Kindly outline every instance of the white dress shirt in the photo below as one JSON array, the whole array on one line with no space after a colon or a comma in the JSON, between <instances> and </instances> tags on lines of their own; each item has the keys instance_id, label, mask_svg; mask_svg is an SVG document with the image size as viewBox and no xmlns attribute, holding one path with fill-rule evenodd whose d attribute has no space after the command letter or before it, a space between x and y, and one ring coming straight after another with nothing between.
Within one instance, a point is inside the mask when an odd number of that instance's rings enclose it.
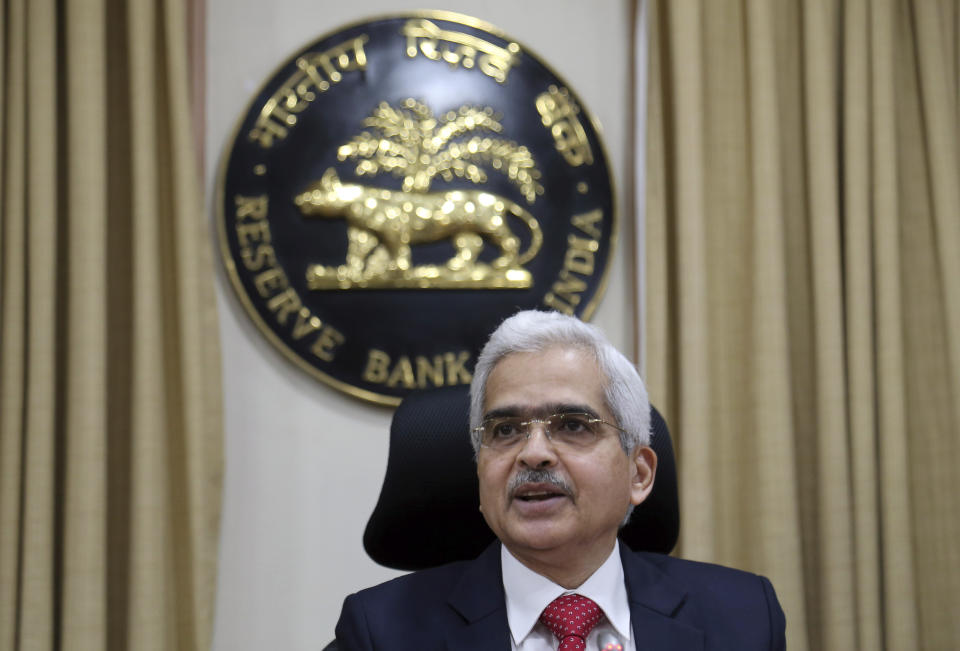
<instances>
[{"instance_id":1,"label":"white dress shirt","mask_svg":"<svg viewBox=\"0 0 960 651\"><path fill-rule=\"evenodd\" d=\"M615 542L613 551L604 563L576 590L568 590L526 567L511 554L505 546L501 546L501 561L508 622L514 651L556 651L559 642L551 631L537 620L543 611L555 598L565 594L575 593L590 598L601 608L606 616L589 634L586 641L587 651L597 651L599 637L605 633L613 633L623 645L624 651L637 651L632 635L630 612L619 551L619 542Z\"/></svg>"}]
</instances>

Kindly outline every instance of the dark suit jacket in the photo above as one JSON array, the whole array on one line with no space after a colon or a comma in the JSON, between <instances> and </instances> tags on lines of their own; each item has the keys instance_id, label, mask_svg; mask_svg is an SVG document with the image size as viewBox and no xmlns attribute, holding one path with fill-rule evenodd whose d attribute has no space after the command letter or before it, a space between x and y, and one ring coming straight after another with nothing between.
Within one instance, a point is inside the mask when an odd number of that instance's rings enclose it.
<instances>
[{"instance_id":1,"label":"dark suit jacket","mask_svg":"<svg viewBox=\"0 0 960 651\"><path fill-rule=\"evenodd\" d=\"M639 651L785 650L785 618L771 584L766 578L720 566L694 562L656 554L631 552L622 543L620 547L635 639ZM496 542L474 561L460 562L407 575L347 597L335 631L340 651L360 651L376 649L391 651L428 651L446 649L450 651L510 651L511 646L501 574L500 545Z\"/></svg>"}]
</instances>

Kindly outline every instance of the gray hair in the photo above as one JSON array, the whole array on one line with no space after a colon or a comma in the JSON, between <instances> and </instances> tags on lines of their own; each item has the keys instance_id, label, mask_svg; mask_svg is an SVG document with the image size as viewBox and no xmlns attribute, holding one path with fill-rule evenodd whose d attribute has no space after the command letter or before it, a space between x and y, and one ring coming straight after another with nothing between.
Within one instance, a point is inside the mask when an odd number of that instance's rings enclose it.
<instances>
[{"instance_id":1,"label":"gray hair","mask_svg":"<svg viewBox=\"0 0 960 651\"><path fill-rule=\"evenodd\" d=\"M577 348L593 355L606 382L603 388L606 404L617 423L624 431L620 433L621 446L628 453L638 446L650 445L650 409L647 391L635 366L609 342L598 327L584 323L575 317L555 312L529 310L519 312L503 321L490 337L480 354L474 372L470 392L471 399L470 414L471 439L475 452L479 450L480 437L476 430L482 420L487 380L495 365L507 355L520 352L539 352L553 346Z\"/></svg>"}]
</instances>

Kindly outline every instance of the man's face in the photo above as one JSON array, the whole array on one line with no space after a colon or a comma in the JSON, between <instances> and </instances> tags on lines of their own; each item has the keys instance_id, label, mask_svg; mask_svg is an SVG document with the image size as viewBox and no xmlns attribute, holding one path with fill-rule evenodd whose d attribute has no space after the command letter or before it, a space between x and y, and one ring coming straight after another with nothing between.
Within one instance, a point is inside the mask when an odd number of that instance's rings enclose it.
<instances>
[{"instance_id":1,"label":"man's face","mask_svg":"<svg viewBox=\"0 0 960 651\"><path fill-rule=\"evenodd\" d=\"M477 456L481 509L490 528L517 558L556 561L608 554L630 503L639 504L652 488L653 469L649 456L638 448L629 455L622 450L617 429L602 424L602 437L586 450L569 450L556 445L546 437L543 424L533 424L529 440L506 450L481 448ZM614 422L603 395L604 378L591 355L577 348L552 347L540 352L510 354L497 363L487 381L483 415L512 415L541 419L560 411L585 411L609 422ZM511 479L527 470L547 470L567 485L565 490L545 482L524 482L512 488Z\"/></svg>"}]
</instances>

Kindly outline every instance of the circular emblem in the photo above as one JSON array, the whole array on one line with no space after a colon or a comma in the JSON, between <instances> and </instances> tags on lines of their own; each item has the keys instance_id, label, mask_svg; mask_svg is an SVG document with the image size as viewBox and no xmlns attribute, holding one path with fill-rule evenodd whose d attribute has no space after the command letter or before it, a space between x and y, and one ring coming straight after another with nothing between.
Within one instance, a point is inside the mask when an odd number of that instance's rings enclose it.
<instances>
[{"instance_id":1,"label":"circular emblem","mask_svg":"<svg viewBox=\"0 0 960 651\"><path fill-rule=\"evenodd\" d=\"M221 164L218 197L218 226L225 265L242 304L266 337L292 361L322 380L356 397L394 405L410 390L470 382L474 359L491 331L506 317L523 308L551 309L588 318L603 289L615 239L616 223L611 175L603 146L582 101L549 67L515 41L476 19L445 12L419 12L356 23L311 43L285 62L260 90L241 119Z\"/></svg>"}]
</instances>

